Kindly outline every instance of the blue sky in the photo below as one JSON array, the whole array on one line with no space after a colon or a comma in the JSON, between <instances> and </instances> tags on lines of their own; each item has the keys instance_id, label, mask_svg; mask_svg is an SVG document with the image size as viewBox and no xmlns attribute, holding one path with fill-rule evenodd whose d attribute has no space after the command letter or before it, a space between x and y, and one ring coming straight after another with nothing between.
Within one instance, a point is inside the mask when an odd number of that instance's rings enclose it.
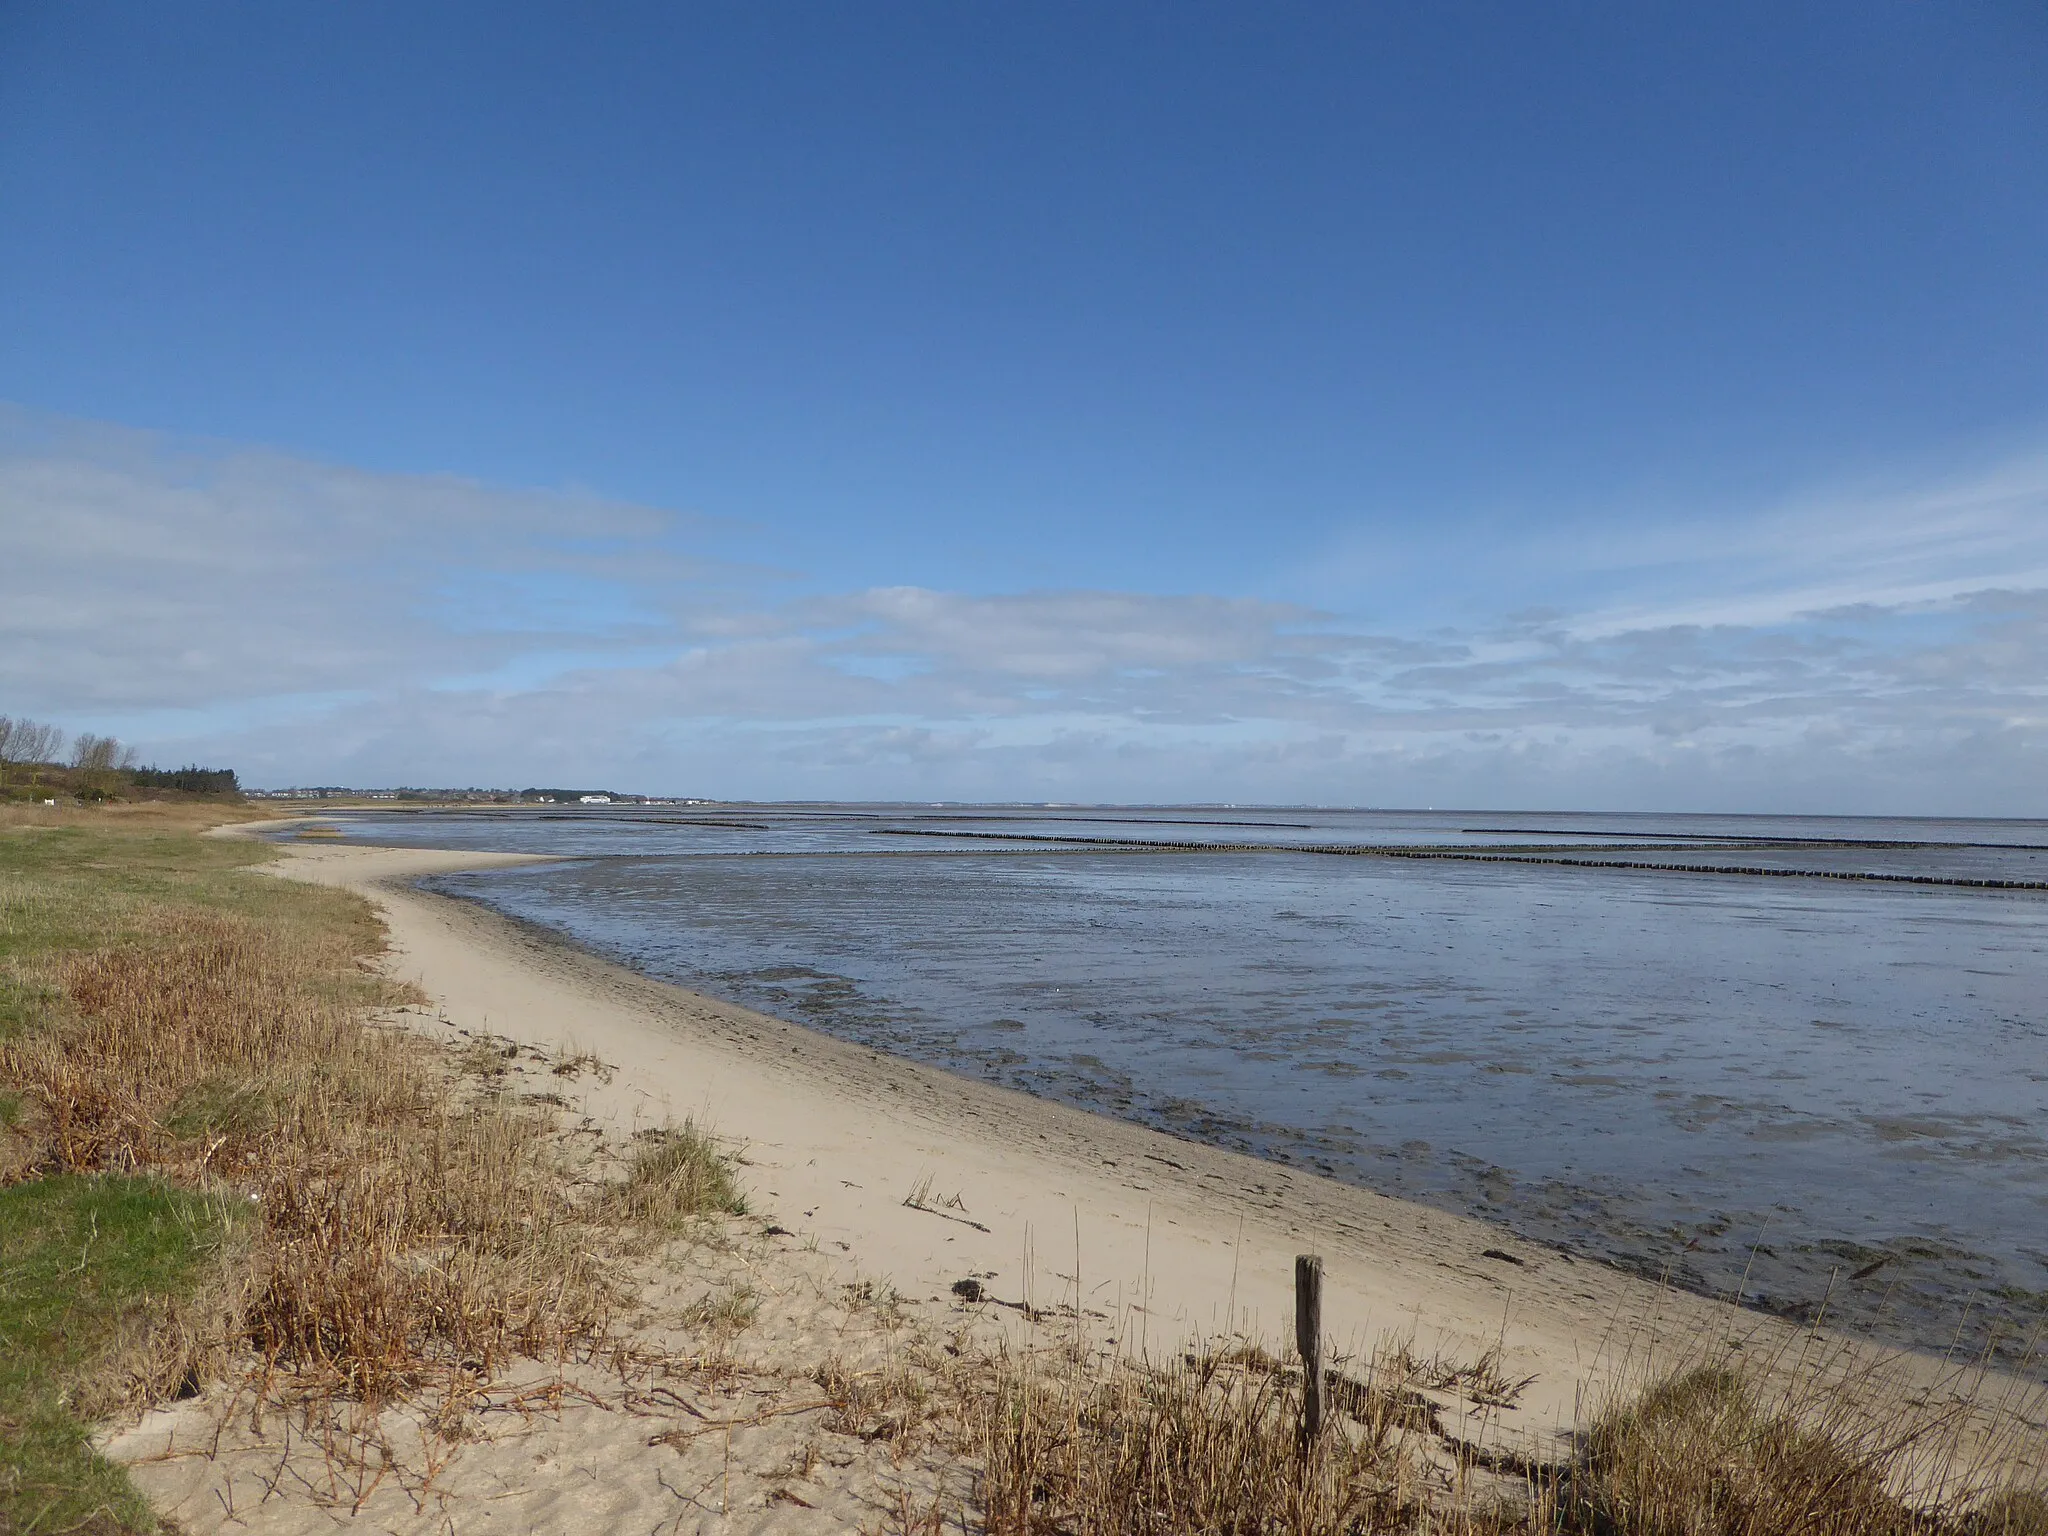
<instances>
[{"instance_id":1,"label":"blue sky","mask_svg":"<svg viewBox=\"0 0 2048 1536\"><path fill-rule=\"evenodd\" d=\"M0 8L0 402L0 706L134 737L156 756L234 761L253 782L581 782L726 795L1116 798L2048 813L2048 15L2037 6L504 6L22 5Z\"/></svg>"}]
</instances>

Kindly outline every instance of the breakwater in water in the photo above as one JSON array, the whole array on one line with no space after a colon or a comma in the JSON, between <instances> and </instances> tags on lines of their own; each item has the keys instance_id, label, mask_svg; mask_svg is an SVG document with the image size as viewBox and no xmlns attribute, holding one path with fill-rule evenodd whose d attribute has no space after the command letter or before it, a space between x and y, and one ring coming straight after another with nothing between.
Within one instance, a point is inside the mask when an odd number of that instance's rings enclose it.
<instances>
[{"instance_id":1,"label":"breakwater in water","mask_svg":"<svg viewBox=\"0 0 2048 1536\"><path fill-rule=\"evenodd\" d=\"M1600 848L1575 849L1571 856L1534 848L1510 853L1480 851L1469 847L1417 847L1347 844L1219 843L1037 834L989 833L887 828L879 835L1041 843L1203 854L1238 852L1449 860L1478 863L1546 864L1567 867L1642 870L1678 873L1867 881L1986 889L2048 891L2048 880L2007 879L1861 870L1665 862L1587 857ZM1873 849L1920 849L1929 845L1862 841L1845 845ZM1843 845L1774 841L1765 845L1782 850ZM1674 852L1698 852L1699 845L1676 844ZM1973 845L2006 848L2012 845Z\"/></svg>"}]
</instances>

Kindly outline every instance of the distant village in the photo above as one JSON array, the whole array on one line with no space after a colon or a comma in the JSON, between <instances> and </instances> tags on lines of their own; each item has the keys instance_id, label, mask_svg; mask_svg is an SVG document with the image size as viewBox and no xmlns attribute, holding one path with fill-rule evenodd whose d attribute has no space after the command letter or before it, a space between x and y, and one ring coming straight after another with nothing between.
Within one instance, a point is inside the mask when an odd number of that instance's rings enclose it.
<instances>
[{"instance_id":1,"label":"distant village","mask_svg":"<svg viewBox=\"0 0 2048 1536\"><path fill-rule=\"evenodd\" d=\"M268 790L246 790L245 797L252 800L320 801L325 800L378 801L410 803L502 805L510 804L609 805L667 805L700 806L718 803L702 798L648 796L607 790L583 790L558 788L514 790L475 788L404 788L369 790L339 786L307 786Z\"/></svg>"}]
</instances>

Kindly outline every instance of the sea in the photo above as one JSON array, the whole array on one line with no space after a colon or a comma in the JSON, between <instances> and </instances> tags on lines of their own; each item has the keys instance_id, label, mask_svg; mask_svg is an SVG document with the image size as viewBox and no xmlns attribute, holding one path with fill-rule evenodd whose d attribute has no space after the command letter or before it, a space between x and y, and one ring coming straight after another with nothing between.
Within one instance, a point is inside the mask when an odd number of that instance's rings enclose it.
<instances>
[{"instance_id":1,"label":"sea","mask_svg":"<svg viewBox=\"0 0 2048 1536\"><path fill-rule=\"evenodd\" d=\"M2048 822L1249 807L715 803L336 813L330 821L350 842L546 853L561 862L449 875L426 882L650 974L858 1043L1043 1097L1492 1222L1567 1253L1745 1305L1915 1344L2023 1357L2048 1314Z\"/></svg>"}]
</instances>

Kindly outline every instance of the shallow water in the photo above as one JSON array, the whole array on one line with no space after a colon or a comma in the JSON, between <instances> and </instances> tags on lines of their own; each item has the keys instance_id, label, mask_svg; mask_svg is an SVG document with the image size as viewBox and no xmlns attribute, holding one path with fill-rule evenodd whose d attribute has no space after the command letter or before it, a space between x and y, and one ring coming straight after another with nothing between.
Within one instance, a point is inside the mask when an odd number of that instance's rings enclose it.
<instances>
[{"instance_id":1,"label":"shallow water","mask_svg":"<svg viewBox=\"0 0 2048 1536\"><path fill-rule=\"evenodd\" d=\"M2048 892L1599 867L1648 861L1967 880L2048 881L2048 824L1817 819L1250 811L752 807L339 817L352 839L564 853L574 862L453 876L434 882L657 974L868 1044L1407 1197L1496 1219L1536 1239L1798 1316L1827 1301L1830 1316L1925 1344L1948 1343L1969 1297L1972 1339L1998 1314L2022 1326L2048 1311ZM987 841L903 833L1449 850L1583 861L1555 864Z\"/></svg>"}]
</instances>

